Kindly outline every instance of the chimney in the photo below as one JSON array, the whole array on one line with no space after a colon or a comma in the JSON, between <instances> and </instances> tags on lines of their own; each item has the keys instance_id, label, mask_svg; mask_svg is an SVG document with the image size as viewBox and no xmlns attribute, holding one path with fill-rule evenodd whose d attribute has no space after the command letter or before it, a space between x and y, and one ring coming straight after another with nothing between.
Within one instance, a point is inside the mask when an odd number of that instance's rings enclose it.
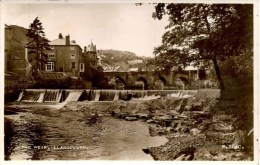
<instances>
[{"instance_id":1,"label":"chimney","mask_svg":"<svg viewBox=\"0 0 260 165\"><path fill-rule=\"evenodd\" d=\"M59 33L58 37L59 39L63 39L62 33Z\"/></svg>"},{"instance_id":2,"label":"chimney","mask_svg":"<svg viewBox=\"0 0 260 165\"><path fill-rule=\"evenodd\" d=\"M84 53L88 52L87 51L87 47L85 45L84 47Z\"/></svg>"},{"instance_id":3,"label":"chimney","mask_svg":"<svg viewBox=\"0 0 260 165\"><path fill-rule=\"evenodd\" d=\"M66 43L64 44L69 45L70 45L70 36L68 36L70 35L66 36Z\"/></svg>"}]
</instances>

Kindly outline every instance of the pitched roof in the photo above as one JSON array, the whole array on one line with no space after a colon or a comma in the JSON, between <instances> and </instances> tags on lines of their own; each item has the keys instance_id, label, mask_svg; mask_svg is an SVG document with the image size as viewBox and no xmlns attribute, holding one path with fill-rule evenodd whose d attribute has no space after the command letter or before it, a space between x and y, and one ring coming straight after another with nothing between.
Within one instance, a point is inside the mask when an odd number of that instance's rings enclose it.
<instances>
[{"instance_id":1,"label":"pitched roof","mask_svg":"<svg viewBox=\"0 0 260 165\"><path fill-rule=\"evenodd\" d=\"M118 72L120 68L120 66L105 66L107 67L103 67L105 73L106 72Z\"/></svg>"},{"instance_id":2,"label":"pitched roof","mask_svg":"<svg viewBox=\"0 0 260 165\"><path fill-rule=\"evenodd\" d=\"M52 72L42 71L38 71L38 76L39 74L40 79L45 80L51 80L55 79L58 80L58 79L60 80L65 79L69 77L66 73L62 72Z\"/></svg>"},{"instance_id":3,"label":"pitched roof","mask_svg":"<svg viewBox=\"0 0 260 165\"><path fill-rule=\"evenodd\" d=\"M96 44L95 46L91 40L91 45L90 43L87 47L87 51L97 52L96 51Z\"/></svg>"},{"instance_id":4,"label":"pitched roof","mask_svg":"<svg viewBox=\"0 0 260 165\"><path fill-rule=\"evenodd\" d=\"M90 51L96 51L95 48L95 47L91 41L90 48L89 52Z\"/></svg>"},{"instance_id":5,"label":"pitched roof","mask_svg":"<svg viewBox=\"0 0 260 165\"><path fill-rule=\"evenodd\" d=\"M60 39L56 39L50 42L49 45L66 45L66 39L64 38ZM76 43L72 42L70 42L70 45L78 45Z\"/></svg>"}]
</instances>

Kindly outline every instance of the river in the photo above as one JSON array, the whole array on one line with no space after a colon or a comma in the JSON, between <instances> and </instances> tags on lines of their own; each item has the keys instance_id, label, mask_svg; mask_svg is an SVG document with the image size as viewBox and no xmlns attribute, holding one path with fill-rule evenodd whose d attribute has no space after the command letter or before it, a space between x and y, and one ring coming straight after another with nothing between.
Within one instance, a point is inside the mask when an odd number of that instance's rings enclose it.
<instances>
[{"instance_id":1,"label":"river","mask_svg":"<svg viewBox=\"0 0 260 165\"><path fill-rule=\"evenodd\" d=\"M159 146L167 142L167 138L160 136L151 137L149 134L148 126L145 122L139 121L127 121L114 118L112 116L104 114L102 116L95 118L94 123L86 122L89 121L89 117L86 113L79 111L74 111L59 109L64 105L60 104L28 103L13 103L5 106L5 159L8 160L154 160L149 154L146 154L141 150L145 148Z\"/></svg>"}]
</instances>

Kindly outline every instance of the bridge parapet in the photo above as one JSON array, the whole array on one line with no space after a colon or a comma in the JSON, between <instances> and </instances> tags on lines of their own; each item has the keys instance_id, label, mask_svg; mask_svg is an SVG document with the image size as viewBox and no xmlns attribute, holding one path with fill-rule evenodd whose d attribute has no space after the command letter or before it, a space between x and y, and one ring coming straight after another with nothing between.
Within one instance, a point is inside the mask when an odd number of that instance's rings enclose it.
<instances>
[{"instance_id":1,"label":"bridge parapet","mask_svg":"<svg viewBox=\"0 0 260 165\"><path fill-rule=\"evenodd\" d=\"M140 82L143 82L145 86L145 89L149 89L149 87L156 86L156 83L157 85L159 81L163 83L163 86L169 86L167 87L173 86L177 83L174 82L178 81L179 78L185 87L187 85L192 81L194 80L194 73L192 73L192 74L188 72L180 73L170 72L170 73L154 71L140 71L138 72L104 72L105 77L109 80L116 78L120 79L125 85L127 87L133 87L137 84L140 84Z\"/></svg>"}]
</instances>

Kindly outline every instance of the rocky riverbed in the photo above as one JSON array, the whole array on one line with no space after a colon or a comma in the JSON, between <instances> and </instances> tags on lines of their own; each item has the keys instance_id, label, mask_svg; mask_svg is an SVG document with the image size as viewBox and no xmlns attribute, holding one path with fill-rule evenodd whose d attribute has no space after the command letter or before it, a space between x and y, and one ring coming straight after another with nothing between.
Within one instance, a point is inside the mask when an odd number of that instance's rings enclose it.
<instances>
[{"instance_id":1,"label":"rocky riverbed","mask_svg":"<svg viewBox=\"0 0 260 165\"><path fill-rule=\"evenodd\" d=\"M219 91L206 92L198 92L194 97L179 98L165 97L152 100L140 100L105 102L90 102L86 101L80 102L70 102L54 113L47 109L43 110L33 111L33 115L39 115L35 120L43 122L48 120L49 117L56 117L56 121L54 120L48 124L55 128L59 129L63 126L62 130L57 137L64 135L62 134L73 136L75 133L89 136L90 140L84 140L83 144L87 143L92 144L91 140L98 141L102 127L100 128L100 122L110 125L111 129L115 128L115 136L123 131L122 136L125 135L124 131L132 132L136 132L135 127L138 121L145 124L150 137L165 137L169 140L161 144L157 144L148 146L142 145L143 143L136 143L143 152L152 156L154 160L253 160L252 148L247 147L248 141L252 140L252 133L237 129L236 125L237 121L232 115L216 110L219 101ZM136 141L145 141L150 138L146 136L142 136ZM128 123L126 127L121 127L125 122L132 123L132 128ZM143 133L137 131L135 135L130 133L128 136L135 136ZM121 144L114 141L105 141L117 145ZM117 122L108 122L112 116ZM110 159L105 155L96 158L97 159L101 158ZM114 147L107 147L109 152ZM58 118L64 118L67 120L61 120ZM79 119L75 122L73 118ZM90 156L89 159L96 159ZM82 152L86 155L91 154ZM87 125L91 127L83 127ZM87 135L90 131L91 135ZM42 136L46 139L49 138ZM121 141L122 139L116 139Z\"/></svg>"}]
</instances>

